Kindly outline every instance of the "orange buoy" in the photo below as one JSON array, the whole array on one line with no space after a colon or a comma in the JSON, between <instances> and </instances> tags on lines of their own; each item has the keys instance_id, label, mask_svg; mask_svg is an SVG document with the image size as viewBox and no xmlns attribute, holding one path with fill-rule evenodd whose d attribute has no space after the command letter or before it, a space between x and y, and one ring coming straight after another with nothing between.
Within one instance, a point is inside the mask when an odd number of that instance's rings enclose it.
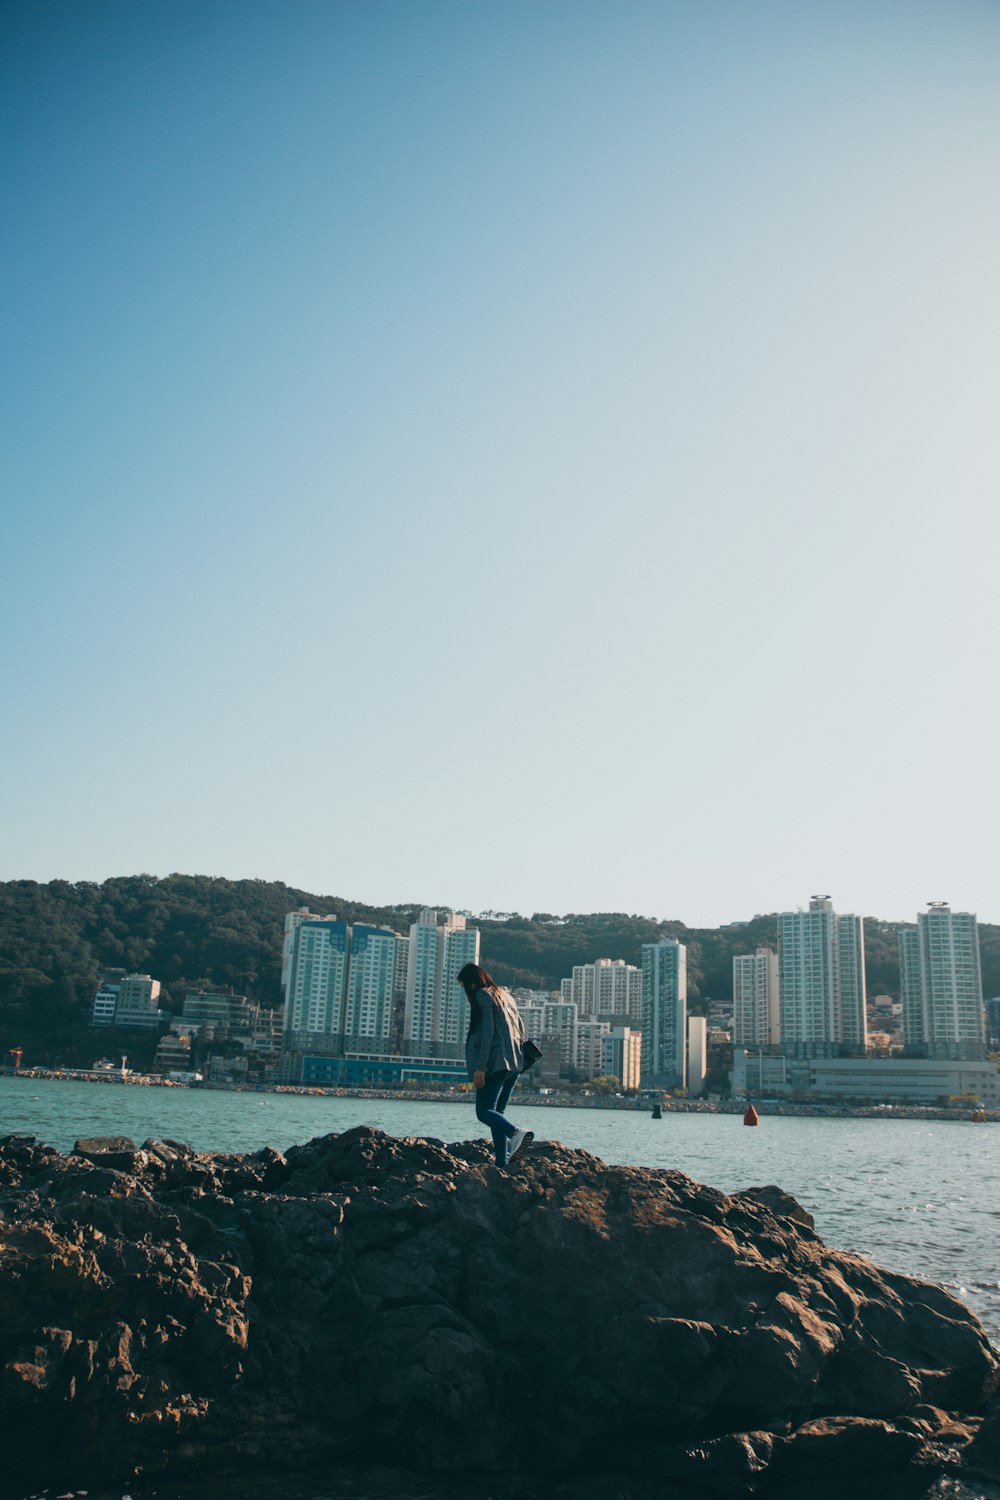
<instances>
[{"instance_id":1,"label":"orange buoy","mask_svg":"<svg viewBox=\"0 0 1000 1500\"><path fill-rule=\"evenodd\" d=\"M749 1103L743 1118L743 1122L745 1126L757 1126L759 1123L759 1118L755 1109L752 1103Z\"/></svg>"}]
</instances>

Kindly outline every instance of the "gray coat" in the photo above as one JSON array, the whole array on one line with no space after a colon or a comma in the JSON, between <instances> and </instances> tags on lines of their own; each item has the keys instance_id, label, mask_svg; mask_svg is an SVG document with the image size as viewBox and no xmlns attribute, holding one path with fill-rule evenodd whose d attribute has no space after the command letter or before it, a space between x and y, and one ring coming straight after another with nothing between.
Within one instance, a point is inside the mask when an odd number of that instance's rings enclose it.
<instances>
[{"instance_id":1,"label":"gray coat","mask_svg":"<svg viewBox=\"0 0 1000 1500\"><path fill-rule=\"evenodd\" d=\"M480 1016L480 1025L466 1040L466 1061L470 1080L478 1070L488 1075L499 1072L521 1073L524 1063L523 1052L524 1032L523 1023L515 1001L508 991L500 990L496 996L488 990L480 989L472 1002Z\"/></svg>"}]
</instances>

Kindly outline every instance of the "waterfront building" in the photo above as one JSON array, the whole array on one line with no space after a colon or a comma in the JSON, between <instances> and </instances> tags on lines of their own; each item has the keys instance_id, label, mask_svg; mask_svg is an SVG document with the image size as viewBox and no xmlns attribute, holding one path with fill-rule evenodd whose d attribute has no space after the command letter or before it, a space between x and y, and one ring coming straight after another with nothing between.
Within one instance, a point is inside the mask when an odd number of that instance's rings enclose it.
<instances>
[{"instance_id":1,"label":"waterfront building","mask_svg":"<svg viewBox=\"0 0 1000 1500\"><path fill-rule=\"evenodd\" d=\"M667 1087L686 1086L687 1069L686 947L674 939L642 945L643 1013L642 1040L642 1074L645 1087Z\"/></svg>"},{"instance_id":2,"label":"waterfront building","mask_svg":"<svg viewBox=\"0 0 1000 1500\"><path fill-rule=\"evenodd\" d=\"M688 1054L687 1087L690 1094L696 1096L702 1094L707 1073L708 1041L707 1019L703 1016L691 1016L688 1020Z\"/></svg>"},{"instance_id":3,"label":"waterfront building","mask_svg":"<svg viewBox=\"0 0 1000 1500\"><path fill-rule=\"evenodd\" d=\"M901 928L899 935L902 993L904 1051L907 1056L941 1059L983 1059L987 1053L977 919L970 912L952 912L947 902L931 902L927 912L918 915L916 927Z\"/></svg>"},{"instance_id":4,"label":"waterfront building","mask_svg":"<svg viewBox=\"0 0 1000 1500\"><path fill-rule=\"evenodd\" d=\"M289 1054L282 1061L280 1081L286 1083L331 1087L398 1088L402 1086L424 1084L435 1089L445 1085L455 1090L468 1082L464 1062L431 1056L401 1057L393 1054L373 1052L353 1055Z\"/></svg>"},{"instance_id":5,"label":"waterfront building","mask_svg":"<svg viewBox=\"0 0 1000 1500\"><path fill-rule=\"evenodd\" d=\"M403 1035L403 1047L405 1055L457 1058L463 1055L469 1016L468 1002L463 988L457 982L457 974L466 963L479 963L480 934L477 928L467 926L465 916L449 912L441 914L425 908L410 929Z\"/></svg>"},{"instance_id":6,"label":"waterfront building","mask_svg":"<svg viewBox=\"0 0 1000 1500\"><path fill-rule=\"evenodd\" d=\"M344 1034L344 1051L389 1051L392 1036L397 978L398 936L390 930L355 924L352 931L350 961Z\"/></svg>"},{"instance_id":7,"label":"waterfront building","mask_svg":"<svg viewBox=\"0 0 1000 1500\"><path fill-rule=\"evenodd\" d=\"M876 1058L796 1058L748 1049L736 1049L731 1080L734 1094L746 1089L755 1099L776 1097L875 1104L921 1104L939 1106L958 1098L969 1108L973 1099L990 1109L1000 1109L1000 1071L992 1060L947 1060L898 1057Z\"/></svg>"},{"instance_id":8,"label":"waterfront building","mask_svg":"<svg viewBox=\"0 0 1000 1500\"><path fill-rule=\"evenodd\" d=\"M157 1029L166 1018L156 1004L160 991L160 982L147 974L125 974L118 984L114 1023L116 1027L132 1027L140 1029Z\"/></svg>"},{"instance_id":9,"label":"waterfront building","mask_svg":"<svg viewBox=\"0 0 1000 1500\"><path fill-rule=\"evenodd\" d=\"M613 1028L602 1038L603 1062L602 1073L606 1076L619 1078L623 1090L636 1090L640 1087L641 1067L641 1031L629 1027L622 1026Z\"/></svg>"},{"instance_id":10,"label":"waterfront building","mask_svg":"<svg viewBox=\"0 0 1000 1500\"><path fill-rule=\"evenodd\" d=\"M779 984L778 955L771 947L761 946L752 954L740 954L733 957L733 1044L742 1047L776 1046L780 1041Z\"/></svg>"},{"instance_id":11,"label":"waterfront building","mask_svg":"<svg viewBox=\"0 0 1000 1500\"><path fill-rule=\"evenodd\" d=\"M285 1047L289 1050L339 1050L343 1033L350 951L351 928L333 915L319 917L300 913L291 914L299 919L292 928L292 947L285 998Z\"/></svg>"},{"instance_id":12,"label":"waterfront building","mask_svg":"<svg viewBox=\"0 0 1000 1500\"><path fill-rule=\"evenodd\" d=\"M153 1062L153 1071L166 1073L172 1070L183 1070L189 1067L191 1059L191 1036L185 1032L177 1033L172 1028L158 1040Z\"/></svg>"},{"instance_id":13,"label":"waterfront building","mask_svg":"<svg viewBox=\"0 0 1000 1500\"><path fill-rule=\"evenodd\" d=\"M778 914L778 977L781 1050L792 1057L834 1057L863 1053L867 1044L866 997L862 917L835 913L829 895L812 896L808 910Z\"/></svg>"}]
</instances>

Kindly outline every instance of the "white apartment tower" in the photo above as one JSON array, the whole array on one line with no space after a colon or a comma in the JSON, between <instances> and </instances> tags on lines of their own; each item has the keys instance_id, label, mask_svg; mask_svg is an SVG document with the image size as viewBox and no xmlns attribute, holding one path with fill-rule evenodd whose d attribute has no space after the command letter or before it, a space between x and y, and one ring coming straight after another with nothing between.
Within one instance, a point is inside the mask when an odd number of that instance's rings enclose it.
<instances>
[{"instance_id":1,"label":"white apartment tower","mask_svg":"<svg viewBox=\"0 0 1000 1500\"><path fill-rule=\"evenodd\" d=\"M867 1043L863 919L855 914L835 914L829 895L812 896L808 911L780 913L777 920L781 1051L790 1056L804 1058L838 1057L864 1053Z\"/></svg>"},{"instance_id":2,"label":"white apartment tower","mask_svg":"<svg viewBox=\"0 0 1000 1500\"><path fill-rule=\"evenodd\" d=\"M620 1020L640 1025L642 1013L642 970L620 959L599 958L593 963L573 966L571 978L561 981L560 991L562 1000L576 1004L580 1019L596 1018L609 1021Z\"/></svg>"},{"instance_id":3,"label":"white apartment tower","mask_svg":"<svg viewBox=\"0 0 1000 1500\"><path fill-rule=\"evenodd\" d=\"M642 1044L642 1076L645 1086L664 1087L687 1086L686 947L675 939L642 945L643 1013Z\"/></svg>"},{"instance_id":4,"label":"white apartment tower","mask_svg":"<svg viewBox=\"0 0 1000 1500\"><path fill-rule=\"evenodd\" d=\"M735 955L733 959L734 1046L748 1048L776 1046L781 1039L779 1004L779 970L777 953L769 947L761 947L753 954Z\"/></svg>"},{"instance_id":5,"label":"white apartment tower","mask_svg":"<svg viewBox=\"0 0 1000 1500\"><path fill-rule=\"evenodd\" d=\"M290 1050L338 1050L343 1035L352 931L347 923L333 916L321 917L299 912L290 915L295 920L290 930L286 919L286 942L290 941L285 998L285 1047Z\"/></svg>"},{"instance_id":6,"label":"white apartment tower","mask_svg":"<svg viewBox=\"0 0 1000 1500\"><path fill-rule=\"evenodd\" d=\"M932 902L926 912L918 915L916 928L901 928L899 935L902 987L904 1046L908 1056L944 1060L982 1060L987 1054L977 920L974 913L952 912L947 902Z\"/></svg>"},{"instance_id":7,"label":"white apartment tower","mask_svg":"<svg viewBox=\"0 0 1000 1500\"><path fill-rule=\"evenodd\" d=\"M404 1050L409 1056L458 1057L462 1056L469 1015L468 1001L456 977L465 963L479 963L479 930L467 926L465 916L425 909L410 929L404 1022Z\"/></svg>"},{"instance_id":8,"label":"white apartment tower","mask_svg":"<svg viewBox=\"0 0 1000 1500\"><path fill-rule=\"evenodd\" d=\"M344 1051L349 1052L389 1052L391 1045L399 937L392 931L354 924L351 938L351 953L344 1027Z\"/></svg>"},{"instance_id":9,"label":"white apartment tower","mask_svg":"<svg viewBox=\"0 0 1000 1500\"><path fill-rule=\"evenodd\" d=\"M309 920L321 920L318 914L312 913L308 907L300 907L296 911L287 913L284 920L284 928L282 954L281 985L283 995L287 995L294 953L296 931L303 922Z\"/></svg>"},{"instance_id":10,"label":"white apartment tower","mask_svg":"<svg viewBox=\"0 0 1000 1500\"><path fill-rule=\"evenodd\" d=\"M561 986L563 997L575 1003L578 1009L578 1015L581 1020L592 1018L595 1014L595 973L593 963L573 966L568 993L563 990L564 980Z\"/></svg>"}]
</instances>

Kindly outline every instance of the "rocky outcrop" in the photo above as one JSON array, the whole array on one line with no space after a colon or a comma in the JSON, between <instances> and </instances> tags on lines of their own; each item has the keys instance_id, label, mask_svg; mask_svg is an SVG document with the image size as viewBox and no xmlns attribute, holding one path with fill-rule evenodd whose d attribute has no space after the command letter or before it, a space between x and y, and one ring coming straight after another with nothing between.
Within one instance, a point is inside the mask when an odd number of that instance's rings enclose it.
<instances>
[{"instance_id":1,"label":"rocky outcrop","mask_svg":"<svg viewBox=\"0 0 1000 1500\"><path fill-rule=\"evenodd\" d=\"M135 1477L298 1472L331 1475L389 1463L449 1486L487 1474L503 1494L563 1494L603 1500L678 1500L682 1496L802 1495L916 1495L969 1452L978 1474L998 1473L997 1416L983 1418L998 1386L998 1361L974 1315L946 1292L823 1246L799 1204L775 1187L727 1196L677 1173L611 1166L553 1142L536 1148L517 1172L500 1172L483 1144L400 1140L362 1126L281 1153L202 1154L174 1141L81 1141L68 1157L24 1137L0 1141L0 1395L20 1441L4 1455L23 1486L135 1483Z\"/></svg>"}]
</instances>

